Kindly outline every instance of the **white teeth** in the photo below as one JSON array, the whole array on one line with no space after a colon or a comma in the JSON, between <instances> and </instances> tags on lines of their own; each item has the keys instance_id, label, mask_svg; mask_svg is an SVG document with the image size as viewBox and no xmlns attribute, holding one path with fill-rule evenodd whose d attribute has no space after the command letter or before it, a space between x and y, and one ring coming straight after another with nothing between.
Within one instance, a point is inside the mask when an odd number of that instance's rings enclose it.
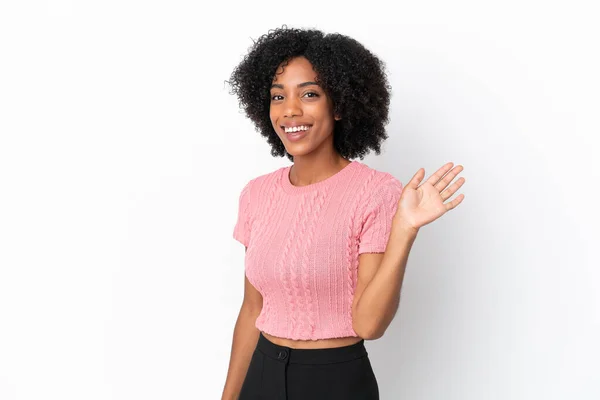
<instances>
[{"instance_id":1,"label":"white teeth","mask_svg":"<svg viewBox=\"0 0 600 400\"><path fill-rule=\"evenodd\" d=\"M307 126L297 126L299 127L285 128L284 128L286 133L291 133L301 131L305 131L309 129L311 127Z\"/></svg>"}]
</instances>

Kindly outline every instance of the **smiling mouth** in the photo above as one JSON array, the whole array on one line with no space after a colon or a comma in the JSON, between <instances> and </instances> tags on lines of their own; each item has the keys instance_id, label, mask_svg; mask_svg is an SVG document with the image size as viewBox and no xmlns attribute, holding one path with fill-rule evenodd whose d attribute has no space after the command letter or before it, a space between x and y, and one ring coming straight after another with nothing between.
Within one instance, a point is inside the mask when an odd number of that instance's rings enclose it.
<instances>
[{"instance_id":1,"label":"smiling mouth","mask_svg":"<svg viewBox=\"0 0 600 400\"><path fill-rule=\"evenodd\" d=\"M289 129L284 126L281 126L281 129L287 134L299 134L310 131L310 130L312 127L312 125L303 125L308 129L290 130L286 130Z\"/></svg>"}]
</instances>

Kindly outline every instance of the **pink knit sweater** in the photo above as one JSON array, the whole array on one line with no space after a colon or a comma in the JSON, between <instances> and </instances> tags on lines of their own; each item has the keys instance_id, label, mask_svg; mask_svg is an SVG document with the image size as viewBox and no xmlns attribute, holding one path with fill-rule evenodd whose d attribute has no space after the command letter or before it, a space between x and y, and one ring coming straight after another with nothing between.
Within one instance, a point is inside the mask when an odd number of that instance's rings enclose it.
<instances>
[{"instance_id":1,"label":"pink knit sweater","mask_svg":"<svg viewBox=\"0 0 600 400\"><path fill-rule=\"evenodd\" d=\"M392 221L403 186L397 179L387 172L378 171L358 161L353 161L340 171L325 180L305 186L293 186L289 179L290 165L250 180L241 191L237 221L232 236L248 248L245 257L245 273L250 283L263 295L263 308L255 323L259 330L281 338L308 340L358 336L352 327L352 303L357 280L358 254L368 252L384 252L390 234Z\"/></svg>"}]
</instances>

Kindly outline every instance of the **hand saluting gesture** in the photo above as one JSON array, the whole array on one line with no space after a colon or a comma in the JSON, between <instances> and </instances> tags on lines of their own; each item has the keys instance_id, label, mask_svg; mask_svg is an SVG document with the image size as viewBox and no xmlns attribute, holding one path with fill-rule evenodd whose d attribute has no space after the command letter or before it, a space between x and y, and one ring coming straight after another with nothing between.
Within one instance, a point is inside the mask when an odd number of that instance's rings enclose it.
<instances>
[{"instance_id":1,"label":"hand saluting gesture","mask_svg":"<svg viewBox=\"0 0 600 400\"><path fill-rule=\"evenodd\" d=\"M433 175L419 186L418 186L424 176L424 168L419 169L402 191L397 211L394 217L396 221L404 227L416 230L429 223L437 219L460 204L465 197L462 193L449 203L443 203L449 198L464 184L465 178L462 177L450 186L448 186L452 181L464 168L460 165L455 167L449 172L454 163L449 162L436 171Z\"/></svg>"}]
</instances>

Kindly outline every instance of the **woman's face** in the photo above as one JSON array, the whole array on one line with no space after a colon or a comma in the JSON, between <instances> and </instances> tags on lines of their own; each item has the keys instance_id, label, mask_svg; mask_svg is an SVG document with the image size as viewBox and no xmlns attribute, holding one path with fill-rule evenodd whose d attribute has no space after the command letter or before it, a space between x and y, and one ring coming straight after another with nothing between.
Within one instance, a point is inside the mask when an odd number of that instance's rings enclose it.
<instances>
[{"instance_id":1,"label":"woman's face","mask_svg":"<svg viewBox=\"0 0 600 400\"><path fill-rule=\"evenodd\" d=\"M309 61L304 57L295 57L284 67L279 67L275 75L270 92L270 118L274 129L283 143L287 152L293 156L307 155L322 146L330 146L333 150L333 135L335 119L333 113L333 103L322 88L315 83L317 75ZM303 127L295 132L286 132L286 128Z\"/></svg>"}]
</instances>

